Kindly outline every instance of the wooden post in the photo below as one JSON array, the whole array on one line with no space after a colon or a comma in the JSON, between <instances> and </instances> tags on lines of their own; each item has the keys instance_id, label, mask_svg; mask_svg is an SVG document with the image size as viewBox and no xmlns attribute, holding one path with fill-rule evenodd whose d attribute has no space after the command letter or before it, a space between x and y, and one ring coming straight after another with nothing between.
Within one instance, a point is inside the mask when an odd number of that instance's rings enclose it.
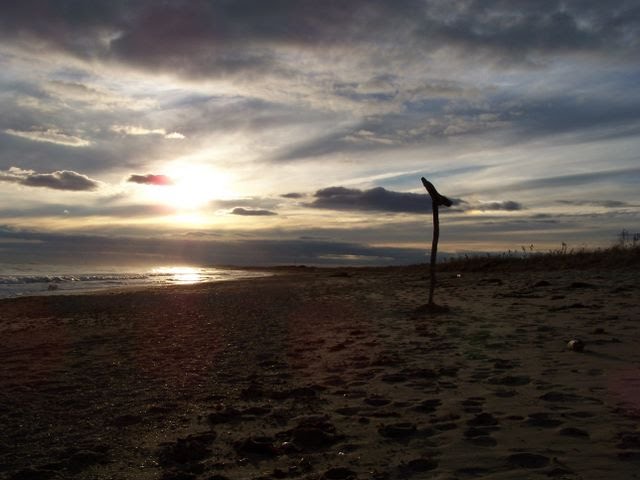
<instances>
[{"instance_id":1,"label":"wooden post","mask_svg":"<svg viewBox=\"0 0 640 480\"><path fill-rule=\"evenodd\" d=\"M437 249L439 237L439 206L451 207L452 201L439 193L431 182L429 182L423 177L421 179L424 186L431 197L433 218L433 226L432 245L430 259L430 287L428 305L430 306L434 305L433 299L436 281L436 269Z\"/></svg>"}]
</instances>

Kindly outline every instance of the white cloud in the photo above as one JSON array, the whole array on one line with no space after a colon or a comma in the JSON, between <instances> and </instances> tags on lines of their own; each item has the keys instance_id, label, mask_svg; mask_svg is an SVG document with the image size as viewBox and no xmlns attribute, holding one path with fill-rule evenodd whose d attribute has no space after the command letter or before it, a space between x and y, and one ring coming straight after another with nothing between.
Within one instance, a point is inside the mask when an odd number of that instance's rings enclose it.
<instances>
[{"instance_id":1,"label":"white cloud","mask_svg":"<svg viewBox=\"0 0 640 480\"><path fill-rule=\"evenodd\" d=\"M178 132L172 132L170 133L165 135L166 140L167 139L171 139L180 140L187 138L182 134Z\"/></svg>"},{"instance_id":2,"label":"white cloud","mask_svg":"<svg viewBox=\"0 0 640 480\"><path fill-rule=\"evenodd\" d=\"M166 129L148 129L143 127L127 125L115 125L111 127L111 130L117 133L134 136L149 135L157 134L158 135L166 135Z\"/></svg>"},{"instance_id":3,"label":"white cloud","mask_svg":"<svg viewBox=\"0 0 640 480\"><path fill-rule=\"evenodd\" d=\"M51 143L73 147L84 147L90 145L90 142L82 138L67 134L61 131L54 129L39 130L23 131L11 129L7 129L3 131L10 135L28 139L34 141Z\"/></svg>"},{"instance_id":4,"label":"white cloud","mask_svg":"<svg viewBox=\"0 0 640 480\"><path fill-rule=\"evenodd\" d=\"M57 81L49 81L41 87L52 97L48 99L49 104L54 103L53 99L57 99L60 105L78 107L89 110L106 111L117 109L140 111L148 110L154 108L157 104L156 100L140 93L136 95L135 92L127 92L124 88L111 85L109 89L94 85L86 85L82 83Z\"/></svg>"},{"instance_id":5,"label":"white cloud","mask_svg":"<svg viewBox=\"0 0 640 480\"><path fill-rule=\"evenodd\" d=\"M98 189L102 185L99 181L92 179L87 176L74 171L65 170L48 173L39 173L32 170L25 170L18 167L11 167L5 171L0 171L0 182L8 182L30 187L42 187L56 190L77 191L93 191Z\"/></svg>"},{"instance_id":6,"label":"white cloud","mask_svg":"<svg viewBox=\"0 0 640 480\"><path fill-rule=\"evenodd\" d=\"M152 129L148 129L143 127L130 125L113 125L110 131L126 135L134 136L157 135L162 135L165 139L176 140L181 140L187 138L182 134L175 131L168 133L164 128Z\"/></svg>"}]
</instances>

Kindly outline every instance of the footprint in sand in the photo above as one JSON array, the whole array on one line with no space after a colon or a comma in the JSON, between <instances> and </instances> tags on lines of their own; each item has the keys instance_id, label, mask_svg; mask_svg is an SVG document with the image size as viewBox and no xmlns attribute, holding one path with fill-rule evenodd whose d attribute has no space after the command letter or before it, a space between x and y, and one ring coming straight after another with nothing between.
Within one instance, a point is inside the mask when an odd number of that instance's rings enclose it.
<instances>
[{"instance_id":1,"label":"footprint in sand","mask_svg":"<svg viewBox=\"0 0 640 480\"><path fill-rule=\"evenodd\" d=\"M463 406L466 413L478 413L482 412L482 406L485 400L484 397L471 397L461 402Z\"/></svg>"},{"instance_id":2,"label":"footprint in sand","mask_svg":"<svg viewBox=\"0 0 640 480\"><path fill-rule=\"evenodd\" d=\"M376 407L385 406L392 402L388 399L381 396L375 395L370 396L364 399L364 403L368 405Z\"/></svg>"},{"instance_id":3,"label":"footprint in sand","mask_svg":"<svg viewBox=\"0 0 640 480\"><path fill-rule=\"evenodd\" d=\"M412 436L416 433L417 429L416 425L412 423L406 422L402 422L398 423L390 424L379 427L378 431L381 436L388 438L398 439L405 438Z\"/></svg>"},{"instance_id":4,"label":"footprint in sand","mask_svg":"<svg viewBox=\"0 0 640 480\"><path fill-rule=\"evenodd\" d=\"M188 464L195 464L213 455L210 446L216 437L216 433L212 431L206 433L190 435L185 438L179 438L174 442L170 442L162 444L158 456L159 463L164 467L173 467Z\"/></svg>"},{"instance_id":5,"label":"footprint in sand","mask_svg":"<svg viewBox=\"0 0 640 480\"><path fill-rule=\"evenodd\" d=\"M357 478L357 474L353 471L347 468L343 467L334 467L329 469L320 477L324 480L351 480Z\"/></svg>"},{"instance_id":6,"label":"footprint in sand","mask_svg":"<svg viewBox=\"0 0 640 480\"><path fill-rule=\"evenodd\" d=\"M407 376L401 373L392 373L390 374L386 374L381 376L380 378L383 382L388 383L399 383L404 382L408 380Z\"/></svg>"},{"instance_id":7,"label":"footprint in sand","mask_svg":"<svg viewBox=\"0 0 640 480\"><path fill-rule=\"evenodd\" d=\"M509 398L517 395L519 393L515 390L501 389L499 389L494 392L494 396L501 398Z\"/></svg>"},{"instance_id":8,"label":"footprint in sand","mask_svg":"<svg viewBox=\"0 0 640 480\"><path fill-rule=\"evenodd\" d=\"M554 391L550 391L539 397L540 399L548 402L559 402L563 403L567 402L576 403L598 404L599 405L603 403L601 400L595 398L582 396L570 393L566 393Z\"/></svg>"},{"instance_id":9,"label":"footprint in sand","mask_svg":"<svg viewBox=\"0 0 640 480\"><path fill-rule=\"evenodd\" d=\"M486 435L482 435L466 439L471 443L476 446L485 447L494 447L497 445L497 441L493 437Z\"/></svg>"},{"instance_id":10,"label":"footprint in sand","mask_svg":"<svg viewBox=\"0 0 640 480\"><path fill-rule=\"evenodd\" d=\"M297 426L283 434L290 436L290 442L303 451L311 451L325 449L344 438L344 436L337 433L335 426L329 422L325 416L309 415L297 419Z\"/></svg>"},{"instance_id":11,"label":"footprint in sand","mask_svg":"<svg viewBox=\"0 0 640 480\"><path fill-rule=\"evenodd\" d=\"M557 427L563 423L562 421L556 418L552 417L550 413L544 412L537 413L533 413L529 415L525 422L527 426L542 428L552 428Z\"/></svg>"},{"instance_id":12,"label":"footprint in sand","mask_svg":"<svg viewBox=\"0 0 640 480\"><path fill-rule=\"evenodd\" d=\"M615 446L624 451L618 452L618 458L623 461L631 461L636 462L640 461L640 433L634 432L623 432L618 435L620 442Z\"/></svg>"},{"instance_id":13,"label":"footprint in sand","mask_svg":"<svg viewBox=\"0 0 640 480\"><path fill-rule=\"evenodd\" d=\"M469 427L464 433L466 440L474 445L484 447L492 447L497 445L497 441L492 437L490 436L491 432L497 431L500 429L499 424L499 420L491 414L485 412L477 415L466 423Z\"/></svg>"},{"instance_id":14,"label":"footprint in sand","mask_svg":"<svg viewBox=\"0 0 640 480\"><path fill-rule=\"evenodd\" d=\"M424 413L432 413L436 411L438 407L442 404L441 400L437 399L426 399L421 402L417 405L413 407L413 410Z\"/></svg>"},{"instance_id":15,"label":"footprint in sand","mask_svg":"<svg viewBox=\"0 0 640 480\"><path fill-rule=\"evenodd\" d=\"M507 375L505 376L495 376L488 379L487 382L494 385L515 386L521 386L529 384L531 381L530 377L525 375Z\"/></svg>"},{"instance_id":16,"label":"footprint in sand","mask_svg":"<svg viewBox=\"0 0 640 480\"><path fill-rule=\"evenodd\" d=\"M418 458L407 462L407 466L411 471L416 472L423 472L435 469L438 465L438 462L432 459L428 458Z\"/></svg>"},{"instance_id":17,"label":"footprint in sand","mask_svg":"<svg viewBox=\"0 0 640 480\"><path fill-rule=\"evenodd\" d=\"M497 418L492 415L488 413L480 413L466 423L470 426L482 426L482 427L498 425L499 422Z\"/></svg>"},{"instance_id":18,"label":"footprint in sand","mask_svg":"<svg viewBox=\"0 0 640 480\"><path fill-rule=\"evenodd\" d=\"M590 436L588 432L582 429L574 427L566 427L559 430L558 433L561 435L568 436L576 438L583 438L588 439Z\"/></svg>"},{"instance_id":19,"label":"footprint in sand","mask_svg":"<svg viewBox=\"0 0 640 480\"><path fill-rule=\"evenodd\" d=\"M272 457L279 456L282 452L276 445L276 441L274 438L265 436L253 436L240 441L236 442L235 447L238 452L245 455L256 455Z\"/></svg>"},{"instance_id":20,"label":"footprint in sand","mask_svg":"<svg viewBox=\"0 0 640 480\"><path fill-rule=\"evenodd\" d=\"M511 466L519 468L535 469L540 468L546 467L550 463L550 459L548 457L541 455L529 453L519 453L511 455L507 458L507 463Z\"/></svg>"}]
</instances>

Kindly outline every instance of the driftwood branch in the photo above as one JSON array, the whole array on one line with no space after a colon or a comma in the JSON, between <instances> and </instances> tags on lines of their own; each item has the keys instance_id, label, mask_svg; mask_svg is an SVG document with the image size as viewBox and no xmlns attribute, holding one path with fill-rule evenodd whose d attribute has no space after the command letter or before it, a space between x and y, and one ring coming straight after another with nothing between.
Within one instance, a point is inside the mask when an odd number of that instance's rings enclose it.
<instances>
[{"instance_id":1,"label":"driftwood branch","mask_svg":"<svg viewBox=\"0 0 640 480\"><path fill-rule=\"evenodd\" d=\"M433 229L432 244L430 260L430 287L428 305L433 305L433 299L436 281L436 267L437 249L439 237L439 206L451 207L452 201L439 193L431 182L429 182L423 177L421 179L424 186L431 198L432 203L433 221Z\"/></svg>"}]
</instances>

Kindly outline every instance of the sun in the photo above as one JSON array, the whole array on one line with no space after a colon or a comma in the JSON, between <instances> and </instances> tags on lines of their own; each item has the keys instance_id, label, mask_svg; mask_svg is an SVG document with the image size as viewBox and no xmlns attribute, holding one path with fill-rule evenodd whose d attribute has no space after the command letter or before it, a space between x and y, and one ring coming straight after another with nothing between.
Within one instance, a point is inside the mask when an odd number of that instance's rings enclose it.
<instances>
[{"instance_id":1,"label":"sun","mask_svg":"<svg viewBox=\"0 0 640 480\"><path fill-rule=\"evenodd\" d=\"M153 185L146 189L146 194L150 200L180 211L188 211L201 209L215 199L226 199L234 197L234 193L231 187L232 180L229 174L211 167L202 165L178 165L174 164L162 171L173 181L168 185Z\"/></svg>"}]
</instances>

